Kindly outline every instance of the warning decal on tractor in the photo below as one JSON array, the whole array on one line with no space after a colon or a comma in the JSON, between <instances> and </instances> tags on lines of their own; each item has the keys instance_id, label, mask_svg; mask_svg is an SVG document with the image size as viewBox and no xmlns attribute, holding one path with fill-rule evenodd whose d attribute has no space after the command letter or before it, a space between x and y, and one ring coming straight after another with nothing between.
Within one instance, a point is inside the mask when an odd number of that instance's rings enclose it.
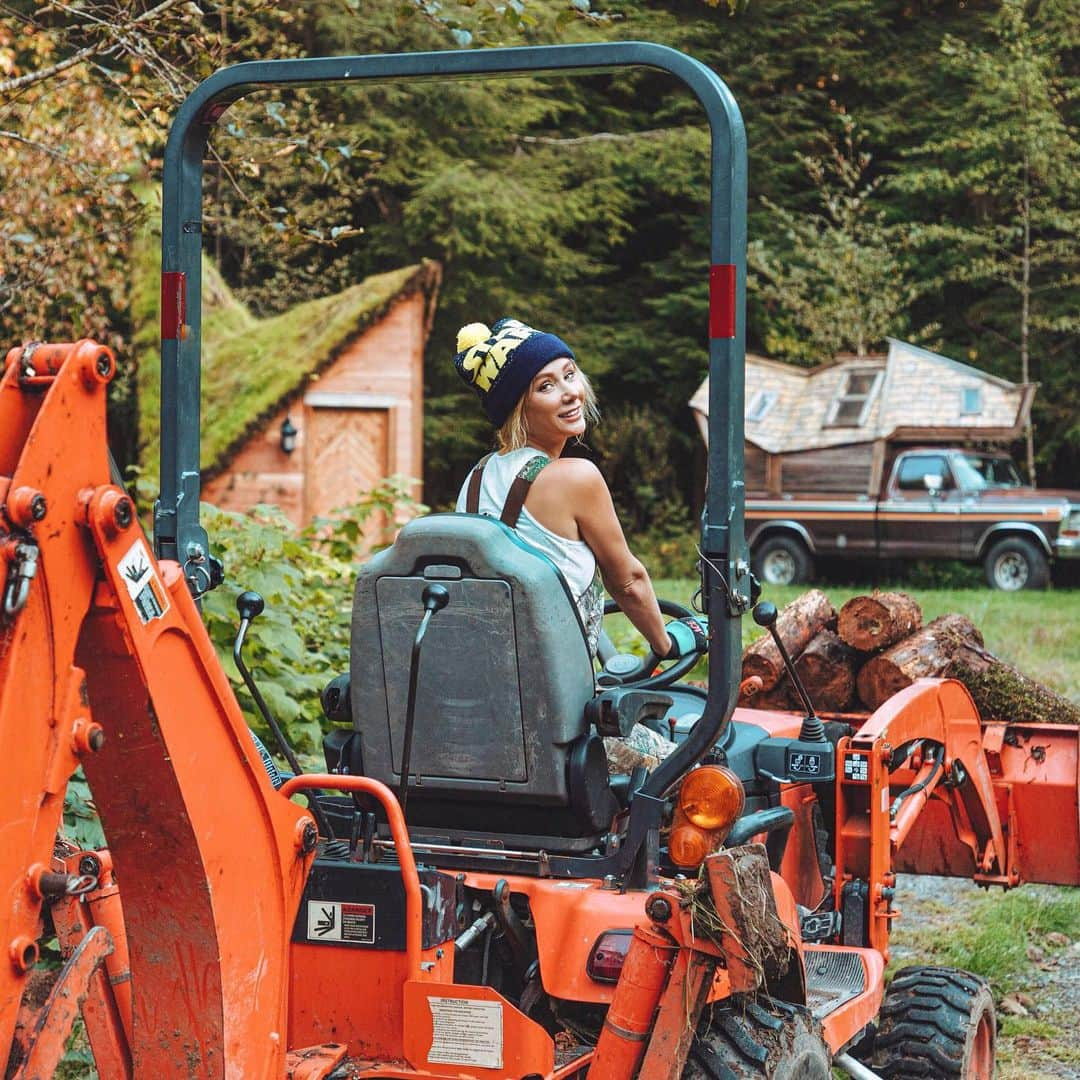
<instances>
[{"instance_id":1,"label":"warning decal on tractor","mask_svg":"<svg viewBox=\"0 0 1080 1080\"><path fill-rule=\"evenodd\" d=\"M357 944L375 944L375 904L309 900L307 908L307 938L311 941L341 941Z\"/></svg>"},{"instance_id":2,"label":"warning decal on tractor","mask_svg":"<svg viewBox=\"0 0 1080 1080\"><path fill-rule=\"evenodd\" d=\"M427 1058L429 1063L466 1065L487 1068L501 1068L503 1064L503 1029L502 1002L494 1001L429 996L427 999L432 1013L433 1029L432 1045Z\"/></svg>"},{"instance_id":3,"label":"warning decal on tractor","mask_svg":"<svg viewBox=\"0 0 1080 1080\"><path fill-rule=\"evenodd\" d=\"M139 537L118 564L117 569L125 584L140 619L144 625L157 618L161 618L169 608L169 601L164 588L154 568L145 540Z\"/></svg>"}]
</instances>

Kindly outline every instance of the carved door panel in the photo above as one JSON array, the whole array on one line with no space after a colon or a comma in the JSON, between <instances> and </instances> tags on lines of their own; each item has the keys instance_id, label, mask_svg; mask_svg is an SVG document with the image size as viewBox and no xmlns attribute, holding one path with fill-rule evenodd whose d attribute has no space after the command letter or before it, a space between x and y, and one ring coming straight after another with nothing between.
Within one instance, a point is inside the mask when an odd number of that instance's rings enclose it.
<instances>
[{"instance_id":1,"label":"carved door panel","mask_svg":"<svg viewBox=\"0 0 1080 1080\"><path fill-rule=\"evenodd\" d=\"M334 509L354 502L365 492L373 488L389 474L390 412L388 408L339 408L307 405L305 409L305 520L326 515ZM364 535L369 538L382 528L383 523L370 520Z\"/></svg>"}]
</instances>

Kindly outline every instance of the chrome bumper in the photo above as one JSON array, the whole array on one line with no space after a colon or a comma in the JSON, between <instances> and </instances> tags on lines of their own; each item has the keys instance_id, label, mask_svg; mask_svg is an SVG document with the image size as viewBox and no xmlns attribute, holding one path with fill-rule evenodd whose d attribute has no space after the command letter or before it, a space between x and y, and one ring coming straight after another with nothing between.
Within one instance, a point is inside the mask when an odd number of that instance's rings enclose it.
<instances>
[{"instance_id":1,"label":"chrome bumper","mask_svg":"<svg viewBox=\"0 0 1080 1080\"><path fill-rule=\"evenodd\" d=\"M1053 545L1056 557L1063 559L1080 559L1080 536L1073 537L1067 536L1056 539Z\"/></svg>"}]
</instances>

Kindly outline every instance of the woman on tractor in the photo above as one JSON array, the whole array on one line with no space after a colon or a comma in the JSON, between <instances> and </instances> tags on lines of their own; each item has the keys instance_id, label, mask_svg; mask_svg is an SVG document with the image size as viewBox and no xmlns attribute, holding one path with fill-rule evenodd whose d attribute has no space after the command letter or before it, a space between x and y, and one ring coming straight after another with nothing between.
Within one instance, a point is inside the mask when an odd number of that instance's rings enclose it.
<instances>
[{"instance_id":1,"label":"woman on tractor","mask_svg":"<svg viewBox=\"0 0 1080 1080\"><path fill-rule=\"evenodd\" d=\"M595 656L603 611L603 585L658 657L673 659L702 644L700 627L688 619L671 634L664 622L648 572L627 545L607 484L595 464L582 458L561 456L569 440L580 441L588 424L599 418L594 391L569 346L554 334L542 332L513 319L501 319L491 327L475 322L459 330L455 365L462 378L476 391L486 414L497 429L497 450L484 458L472 469L459 494L456 510L497 517L518 532L522 539L545 554L560 570L575 599L591 655Z\"/></svg>"}]
</instances>

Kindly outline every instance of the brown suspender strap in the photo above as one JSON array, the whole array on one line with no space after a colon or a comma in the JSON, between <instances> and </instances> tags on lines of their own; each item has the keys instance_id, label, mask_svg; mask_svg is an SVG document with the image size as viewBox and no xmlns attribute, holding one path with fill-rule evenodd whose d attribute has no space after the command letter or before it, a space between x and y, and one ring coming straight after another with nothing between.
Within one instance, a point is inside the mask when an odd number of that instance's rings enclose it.
<instances>
[{"instance_id":1,"label":"brown suspender strap","mask_svg":"<svg viewBox=\"0 0 1080 1080\"><path fill-rule=\"evenodd\" d=\"M479 498L484 467L491 456L489 453L480 460L471 473L466 498L466 512L475 514L479 512Z\"/></svg>"},{"instance_id":2,"label":"brown suspender strap","mask_svg":"<svg viewBox=\"0 0 1080 1080\"><path fill-rule=\"evenodd\" d=\"M511 484L500 518L502 522L510 527L515 528L529 490L536 477L549 460L546 456L538 455L528 461L519 472Z\"/></svg>"}]
</instances>

